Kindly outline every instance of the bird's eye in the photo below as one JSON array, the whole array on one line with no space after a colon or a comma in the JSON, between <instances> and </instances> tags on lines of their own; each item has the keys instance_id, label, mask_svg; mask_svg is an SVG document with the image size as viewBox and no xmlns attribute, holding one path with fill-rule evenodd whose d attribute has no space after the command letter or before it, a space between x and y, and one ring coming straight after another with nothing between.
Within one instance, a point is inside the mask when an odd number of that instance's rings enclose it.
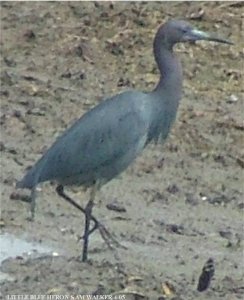
<instances>
[{"instance_id":1,"label":"bird's eye","mask_svg":"<svg viewBox=\"0 0 244 300\"><path fill-rule=\"evenodd\" d=\"M185 27L186 28L182 28L182 33L187 33L189 30L189 28Z\"/></svg>"}]
</instances>

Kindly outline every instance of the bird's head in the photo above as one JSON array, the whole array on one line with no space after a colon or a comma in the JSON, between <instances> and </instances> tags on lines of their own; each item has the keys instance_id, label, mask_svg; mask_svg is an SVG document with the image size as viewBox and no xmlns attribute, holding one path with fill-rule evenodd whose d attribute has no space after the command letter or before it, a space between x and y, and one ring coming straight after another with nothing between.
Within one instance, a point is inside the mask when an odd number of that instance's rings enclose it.
<instances>
[{"instance_id":1,"label":"bird's head","mask_svg":"<svg viewBox=\"0 0 244 300\"><path fill-rule=\"evenodd\" d=\"M196 28L195 29L192 25L185 21L175 20L170 20L160 27L159 31L158 32L163 40L164 43L171 47L175 44L177 43L186 42L194 42L200 40L213 41L221 43L232 44L234 44L233 43L225 39L217 37L216 35L208 33L201 31Z\"/></svg>"}]
</instances>

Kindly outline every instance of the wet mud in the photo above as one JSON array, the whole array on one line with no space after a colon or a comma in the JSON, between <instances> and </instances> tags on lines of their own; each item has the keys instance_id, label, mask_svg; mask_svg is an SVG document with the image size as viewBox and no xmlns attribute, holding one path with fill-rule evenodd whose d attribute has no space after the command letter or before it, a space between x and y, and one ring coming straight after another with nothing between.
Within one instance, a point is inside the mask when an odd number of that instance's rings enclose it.
<instances>
[{"instance_id":1,"label":"wet mud","mask_svg":"<svg viewBox=\"0 0 244 300\"><path fill-rule=\"evenodd\" d=\"M243 91L242 64L244 55L241 43L243 39L243 2L137 2L119 3L113 2L1 2L1 143L1 232L22 240L52 250L43 255L34 255L27 251L4 259L1 265L1 290L3 296L10 294L49 294L66 295L89 294L123 295L128 299L243 299L243 171L244 163L243 140ZM79 239L83 232L85 217L55 194L55 184L46 183L40 186L38 194L36 218L34 222L29 221L29 204L25 201L29 191L16 191L15 185L25 172L66 128L84 113L104 98L127 89L152 90L158 80L158 73L152 53L152 41L158 25L170 18L188 19L201 29L218 33L234 42L233 46L202 42L194 45L183 44L175 48L182 62L184 71L184 93L175 124L165 145L150 145L139 159L120 176L103 187L97 196L94 214L116 237L128 249L118 248L110 250L97 232L92 235L88 263L82 263L80 259L82 243ZM204 264L211 258L214 263L214 274L206 291L196 291ZM82 205L86 204L89 193L79 188L70 188L66 191Z\"/></svg>"}]
</instances>

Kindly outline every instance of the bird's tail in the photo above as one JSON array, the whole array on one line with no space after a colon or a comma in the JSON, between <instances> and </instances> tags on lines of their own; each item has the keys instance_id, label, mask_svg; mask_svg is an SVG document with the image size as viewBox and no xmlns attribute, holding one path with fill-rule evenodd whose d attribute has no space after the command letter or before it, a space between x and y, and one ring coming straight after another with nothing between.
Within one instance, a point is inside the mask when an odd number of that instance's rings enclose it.
<instances>
[{"instance_id":1,"label":"bird's tail","mask_svg":"<svg viewBox=\"0 0 244 300\"><path fill-rule=\"evenodd\" d=\"M23 180L18 181L16 185L16 188L24 188L31 189L37 185L38 181L37 174L35 166L33 166L22 179Z\"/></svg>"},{"instance_id":2,"label":"bird's tail","mask_svg":"<svg viewBox=\"0 0 244 300\"><path fill-rule=\"evenodd\" d=\"M17 182L16 187L17 188L24 188L31 189L31 208L30 210L31 214L30 219L33 220L34 220L35 213L35 209L36 191L36 187L39 182L39 176L40 172L38 170L37 165L36 165L32 167L23 178L21 181Z\"/></svg>"}]
</instances>

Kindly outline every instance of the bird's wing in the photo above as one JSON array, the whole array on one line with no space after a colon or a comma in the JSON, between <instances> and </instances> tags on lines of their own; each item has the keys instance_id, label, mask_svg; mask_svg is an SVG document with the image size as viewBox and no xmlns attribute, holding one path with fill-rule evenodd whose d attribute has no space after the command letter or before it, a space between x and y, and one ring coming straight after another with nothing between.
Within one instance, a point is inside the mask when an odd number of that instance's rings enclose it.
<instances>
[{"instance_id":1,"label":"bird's wing","mask_svg":"<svg viewBox=\"0 0 244 300\"><path fill-rule=\"evenodd\" d=\"M56 178L76 176L76 174L98 172L104 168L119 168L118 173L127 167L132 161L143 149L147 141L148 125L140 109L136 107L132 101L118 101L112 100L98 106L87 113L79 120L66 132L57 141L49 150L44 157L45 165L42 170L40 181L43 181Z\"/></svg>"}]
</instances>

